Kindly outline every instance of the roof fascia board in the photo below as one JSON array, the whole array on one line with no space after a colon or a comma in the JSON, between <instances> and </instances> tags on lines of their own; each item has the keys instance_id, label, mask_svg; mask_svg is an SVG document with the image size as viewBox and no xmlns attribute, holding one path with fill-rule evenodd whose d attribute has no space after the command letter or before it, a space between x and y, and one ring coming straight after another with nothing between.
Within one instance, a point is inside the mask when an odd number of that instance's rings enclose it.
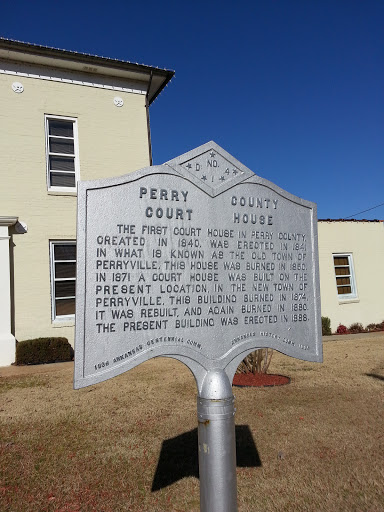
<instances>
[{"instance_id":1,"label":"roof fascia board","mask_svg":"<svg viewBox=\"0 0 384 512\"><path fill-rule=\"evenodd\" d=\"M63 50L62 50L8 40L0 38L0 57L4 58L8 60L19 61L51 67L83 72L99 75L109 75L145 83L147 88L151 81L151 87L148 94L149 104L153 101L174 75L173 71L134 63ZM152 72L152 82L150 79Z\"/></svg>"}]
</instances>

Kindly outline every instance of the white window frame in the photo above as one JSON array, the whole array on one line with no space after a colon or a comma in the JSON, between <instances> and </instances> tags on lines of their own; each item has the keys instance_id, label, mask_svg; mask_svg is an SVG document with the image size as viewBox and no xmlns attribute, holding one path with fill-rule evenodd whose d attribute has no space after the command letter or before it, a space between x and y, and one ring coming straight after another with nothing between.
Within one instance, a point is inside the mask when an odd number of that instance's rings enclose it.
<instances>
[{"instance_id":1,"label":"white window frame","mask_svg":"<svg viewBox=\"0 0 384 512\"><path fill-rule=\"evenodd\" d=\"M353 260L353 255L350 253L344 252L346 253L335 253L332 255L333 269L335 277L336 288L338 300L341 302L346 300L350 300L357 299L357 291L355 275ZM344 277L349 277L350 281L351 293L347 294L338 294L338 288L347 285L337 285L337 277L342 277L344 276L337 276L336 273L335 257L342 257L348 259L349 274L345 275Z\"/></svg>"},{"instance_id":2,"label":"white window frame","mask_svg":"<svg viewBox=\"0 0 384 512\"><path fill-rule=\"evenodd\" d=\"M74 278L56 278L55 273L55 263L62 261L76 263L76 260L55 260L54 249L56 245L72 245L76 246L76 240L55 240L49 242L50 258L51 289L51 317L53 322L57 321L61 321L74 320L76 314L64 315L56 315L56 307L55 284L58 281L75 281L75 288L76 286L76 274ZM72 298L76 299L76 296L61 297L57 300L63 299L67 299Z\"/></svg>"},{"instance_id":3,"label":"white window frame","mask_svg":"<svg viewBox=\"0 0 384 512\"><path fill-rule=\"evenodd\" d=\"M51 115L45 114L45 133L46 155L46 170L47 188L49 192L76 193L77 189L77 183L80 179L79 153L78 134L78 123L76 118L63 116ZM59 172L61 171L51 171L49 160L50 155L69 157L69 154L51 153L49 149L49 141L50 137L49 132L49 120L69 121L73 123L74 156L73 154L74 161L75 177L75 183L73 187L53 186L50 185L50 172ZM65 136L60 138L67 139ZM55 136L57 138L61 137Z\"/></svg>"}]
</instances>

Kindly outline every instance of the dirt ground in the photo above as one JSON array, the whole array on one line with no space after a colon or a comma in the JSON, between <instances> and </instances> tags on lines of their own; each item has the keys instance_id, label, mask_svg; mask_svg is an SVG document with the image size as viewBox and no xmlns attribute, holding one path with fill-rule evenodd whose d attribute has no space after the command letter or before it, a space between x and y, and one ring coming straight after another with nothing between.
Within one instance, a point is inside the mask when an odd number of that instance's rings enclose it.
<instances>
[{"instance_id":1,"label":"dirt ground","mask_svg":"<svg viewBox=\"0 0 384 512\"><path fill-rule=\"evenodd\" d=\"M6 512L197 512L199 508L199 488L197 454L196 386L193 377L187 368L175 360L160 358L151 360L109 381L77 391L73 391L73 363L0 368L0 510ZM268 372L290 376L290 385L272 388L233 388L236 399L237 474L239 512L384 512L384 412L384 332L360 335L334 336L324 338L324 362L320 364L300 361L275 352Z\"/></svg>"}]
</instances>

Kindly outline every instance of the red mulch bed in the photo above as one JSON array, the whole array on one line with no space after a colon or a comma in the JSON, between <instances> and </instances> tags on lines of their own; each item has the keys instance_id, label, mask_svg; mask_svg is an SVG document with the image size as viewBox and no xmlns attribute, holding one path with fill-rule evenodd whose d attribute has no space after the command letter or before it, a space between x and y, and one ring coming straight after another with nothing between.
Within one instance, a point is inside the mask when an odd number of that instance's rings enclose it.
<instances>
[{"instance_id":1,"label":"red mulch bed","mask_svg":"<svg viewBox=\"0 0 384 512\"><path fill-rule=\"evenodd\" d=\"M262 374L242 373L240 374L235 374L233 381L233 386L244 387L259 387L278 386L285 385L290 383L290 378L285 376L272 374Z\"/></svg>"}]
</instances>

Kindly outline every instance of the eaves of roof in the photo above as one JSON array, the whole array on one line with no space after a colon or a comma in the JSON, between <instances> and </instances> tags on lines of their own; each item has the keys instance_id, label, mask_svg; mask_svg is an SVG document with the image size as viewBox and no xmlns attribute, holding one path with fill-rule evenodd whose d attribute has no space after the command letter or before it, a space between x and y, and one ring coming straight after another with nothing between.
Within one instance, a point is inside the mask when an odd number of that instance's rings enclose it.
<instances>
[{"instance_id":1,"label":"eaves of roof","mask_svg":"<svg viewBox=\"0 0 384 512\"><path fill-rule=\"evenodd\" d=\"M0 58L37 64L76 71L86 72L94 74L113 76L146 83L147 85L147 92L148 102L150 105L171 80L175 73L174 71L130 62L93 55L44 46L3 38L0 37Z\"/></svg>"}]
</instances>

